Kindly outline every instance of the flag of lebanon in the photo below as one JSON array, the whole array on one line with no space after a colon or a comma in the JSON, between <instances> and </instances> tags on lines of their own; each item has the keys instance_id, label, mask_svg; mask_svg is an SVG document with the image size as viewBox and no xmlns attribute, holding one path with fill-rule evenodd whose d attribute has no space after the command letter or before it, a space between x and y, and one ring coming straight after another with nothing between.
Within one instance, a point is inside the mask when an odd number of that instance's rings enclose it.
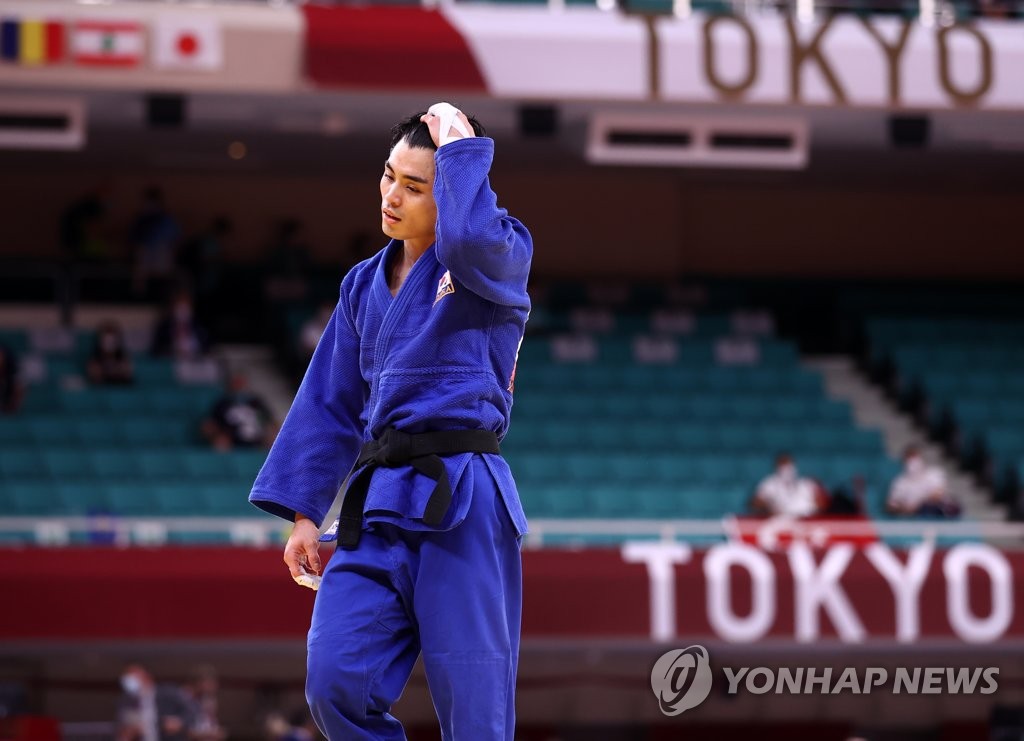
<instances>
[{"instance_id":1,"label":"flag of lebanon","mask_svg":"<svg viewBox=\"0 0 1024 741\"><path fill-rule=\"evenodd\" d=\"M153 63L155 68L167 70L216 70L223 66L223 42L221 29L216 19L198 15L178 15L160 14L155 25L153 47Z\"/></svg>"},{"instance_id":2,"label":"flag of lebanon","mask_svg":"<svg viewBox=\"0 0 1024 741\"><path fill-rule=\"evenodd\" d=\"M141 24L133 21L89 20L81 20L74 23L72 38L72 53L75 64L123 67L137 66L141 60L143 49L143 33Z\"/></svg>"}]
</instances>

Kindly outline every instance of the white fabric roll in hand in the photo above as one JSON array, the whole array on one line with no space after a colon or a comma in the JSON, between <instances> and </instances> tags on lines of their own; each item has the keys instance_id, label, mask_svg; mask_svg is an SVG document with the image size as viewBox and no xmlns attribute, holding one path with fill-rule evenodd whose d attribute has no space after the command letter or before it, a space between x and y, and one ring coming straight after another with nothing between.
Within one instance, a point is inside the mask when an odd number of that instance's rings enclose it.
<instances>
[{"instance_id":1,"label":"white fabric roll in hand","mask_svg":"<svg viewBox=\"0 0 1024 741\"><path fill-rule=\"evenodd\" d=\"M472 136L465 126L457 117L461 110L446 102L440 102L432 105L427 112L438 117L440 125L439 130L439 147L461 138ZM451 136L452 129L458 132L463 136Z\"/></svg>"}]
</instances>

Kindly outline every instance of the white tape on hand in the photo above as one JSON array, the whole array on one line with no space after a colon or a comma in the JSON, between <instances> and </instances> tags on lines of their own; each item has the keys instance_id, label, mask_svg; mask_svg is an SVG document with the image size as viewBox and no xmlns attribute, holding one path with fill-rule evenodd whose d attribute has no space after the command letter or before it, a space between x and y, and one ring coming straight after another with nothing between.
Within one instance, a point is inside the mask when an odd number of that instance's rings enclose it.
<instances>
[{"instance_id":1,"label":"white tape on hand","mask_svg":"<svg viewBox=\"0 0 1024 741\"><path fill-rule=\"evenodd\" d=\"M458 139L471 136L464 125L457 117L461 111L447 102L441 102L433 105L428 109L428 113L435 115L439 118L439 147ZM451 136L452 129L458 132L463 136Z\"/></svg>"},{"instance_id":2,"label":"white tape on hand","mask_svg":"<svg viewBox=\"0 0 1024 741\"><path fill-rule=\"evenodd\" d=\"M293 577L296 583L309 588L315 591L317 591L320 585L322 577L304 570L301 575Z\"/></svg>"}]
</instances>

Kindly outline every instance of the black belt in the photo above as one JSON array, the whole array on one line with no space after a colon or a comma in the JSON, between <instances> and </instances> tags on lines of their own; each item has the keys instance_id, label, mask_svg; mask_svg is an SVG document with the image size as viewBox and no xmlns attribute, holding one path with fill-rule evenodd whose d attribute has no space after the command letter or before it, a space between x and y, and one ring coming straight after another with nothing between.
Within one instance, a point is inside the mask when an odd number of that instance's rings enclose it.
<instances>
[{"instance_id":1,"label":"black belt","mask_svg":"<svg viewBox=\"0 0 1024 741\"><path fill-rule=\"evenodd\" d=\"M493 432L482 430L462 430L440 431L411 434L388 427L380 439L364 443L350 475L350 482L342 503L338 529L338 545L349 550L357 547L361 535L363 516L371 475L375 468L408 465L436 482L423 515L423 521L430 526L438 526L450 506L452 494L446 468L439 456L466 453L500 453L497 435Z\"/></svg>"}]
</instances>

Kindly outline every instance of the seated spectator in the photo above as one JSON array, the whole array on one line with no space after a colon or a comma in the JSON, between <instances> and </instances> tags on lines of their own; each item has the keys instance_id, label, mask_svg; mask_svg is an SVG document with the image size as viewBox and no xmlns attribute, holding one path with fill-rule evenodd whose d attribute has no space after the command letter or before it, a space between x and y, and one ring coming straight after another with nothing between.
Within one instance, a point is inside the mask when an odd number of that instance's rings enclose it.
<instances>
[{"instance_id":1,"label":"seated spectator","mask_svg":"<svg viewBox=\"0 0 1024 741\"><path fill-rule=\"evenodd\" d=\"M887 502L887 509L891 514L909 516L956 517L960 515L960 506L948 495L946 476L940 467L927 464L917 447L912 445L907 448L904 454L904 471L892 481Z\"/></svg>"},{"instance_id":2,"label":"seated spectator","mask_svg":"<svg viewBox=\"0 0 1024 741\"><path fill-rule=\"evenodd\" d=\"M133 287L136 293L143 293L149 280L165 284L173 277L175 255L180 237L180 228L177 222L165 208L162 189L155 187L148 187L143 194L143 203L131 226L129 239L134 261L134 272Z\"/></svg>"},{"instance_id":3,"label":"seated spectator","mask_svg":"<svg viewBox=\"0 0 1024 741\"><path fill-rule=\"evenodd\" d=\"M313 741L321 738L313 720L307 709L301 709L293 712L286 718L283 714L276 712L267 716L265 723L267 737L273 741Z\"/></svg>"},{"instance_id":4,"label":"seated spectator","mask_svg":"<svg viewBox=\"0 0 1024 741\"><path fill-rule=\"evenodd\" d=\"M134 383L134 370L132 360L126 348L123 332L120 326L113 322L105 322L98 328L93 349L87 362L86 371L89 382L95 385L124 385Z\"/></svg>"},{"instance_id":5,"label":"seated spectator","mask_svg":"<svg viewBox=\"0 0 1024 741\"><path fill-rule=\"evenodd\" d=\"M214 405L207 419L203 422L202 431L205 438L216 450L227 451L236 448L269 448L277 432L278 426L274 421L270 411L262 399L248 390L248 382L246 376L235 373L230 378L227 392Z\"/></svg>"},{"instance_id":6,"label":"seated spectator","mask_svg":"<svg viewBox=\"0 0 1024 741\"><path fill-rule=\"evenodd\" d=\"M227 737L227 732L220 724L218 717L218 678L212 666L200 666L194 672L191 678L184 688L184 693L188 708L188 723L191 741L220 741Z\"/></svg>"},{"instance_id":7,"label":"seated spectator","mask_svg":"<svg viewBox=\"0 0 1024 741\"><path fill-rule=\"evenodd\" d=\"M18 360L12 349L6 345L0 343L0 414L14 414L19 410L24 399L25 389L19 375Z\"/></svg>"},{"instance_id":8,"label":"seated spectator","mask_svg":"<svg viewBox=\"0 0 1024 741\"><path fill-rule=\"evenodd\" d=\"M154 356L173 357L180 360L196 359L204 355L208 349L206 333L199 325L195 318L192 299L188 291L179 291L154 329L151 351Z\"/></svg>"},{"instance_id":9,"label":"seated spectator","mask_svg":"<svg viewBox=\"0 0 1024 741\"><path fill-rule=\"evenodd\" d=\"M763 479L758 485L751 507L756 513L775 516L804 517L818 514L826 509L827 496L821 486L812 479L800 477L792 455L783 452L776 459L774 473Z\"/></svg>"},{"instance_id":10,"label":"seated spectator","mask_svg":"<svg viewBox=\"0 0 1024 741\"><path fill-rule=\"evenodd\" d=\"M157 686L153 678L145 668L137 664L125 666L121 676L122 695L118 704L116 741L186 741L190 738L187 723L187 706L184 695L179 688L168 685Z\"/></svg>"},{"instance_id":11,"label":"seated spectator","mask_svg":"<svg viewBox=\"0 0 1024 741\"><path fill-rule=\"evenodd\" d=\"M59 226L60 243L70 258L76 260L105 261L111 257L111 248L106 236L105 221L108 211L109 186L105 183L95 187L69 205L61 214Z\"/></svg>"},{"instance_id":12,"label":"seated spectator","mask_svg":"<svg viewBox=\"0 0 1024 741\"><path fill-rule=\"evenodd\" d=\"M204 230L187 240L178 253L178 264L194 294L198 314L205 321L210 322L214 317L213 304L220 287L225 240L231 235L232 223L225 216L217 216Z\"/></svg>"},{"instance_id":13,"label":"seated spectator","mask_svg":"<svg viewBox=\"0 0 1024 741\"><path fill-rule=\"evenodd\" d=\"M320 339L328 324L335 308L335 303L325 302L320 305L316 313L306 320L300 329L298 341L298 347L300 356L304 362L309 362L318 344Z\"/></svg>"}]
</instances>

